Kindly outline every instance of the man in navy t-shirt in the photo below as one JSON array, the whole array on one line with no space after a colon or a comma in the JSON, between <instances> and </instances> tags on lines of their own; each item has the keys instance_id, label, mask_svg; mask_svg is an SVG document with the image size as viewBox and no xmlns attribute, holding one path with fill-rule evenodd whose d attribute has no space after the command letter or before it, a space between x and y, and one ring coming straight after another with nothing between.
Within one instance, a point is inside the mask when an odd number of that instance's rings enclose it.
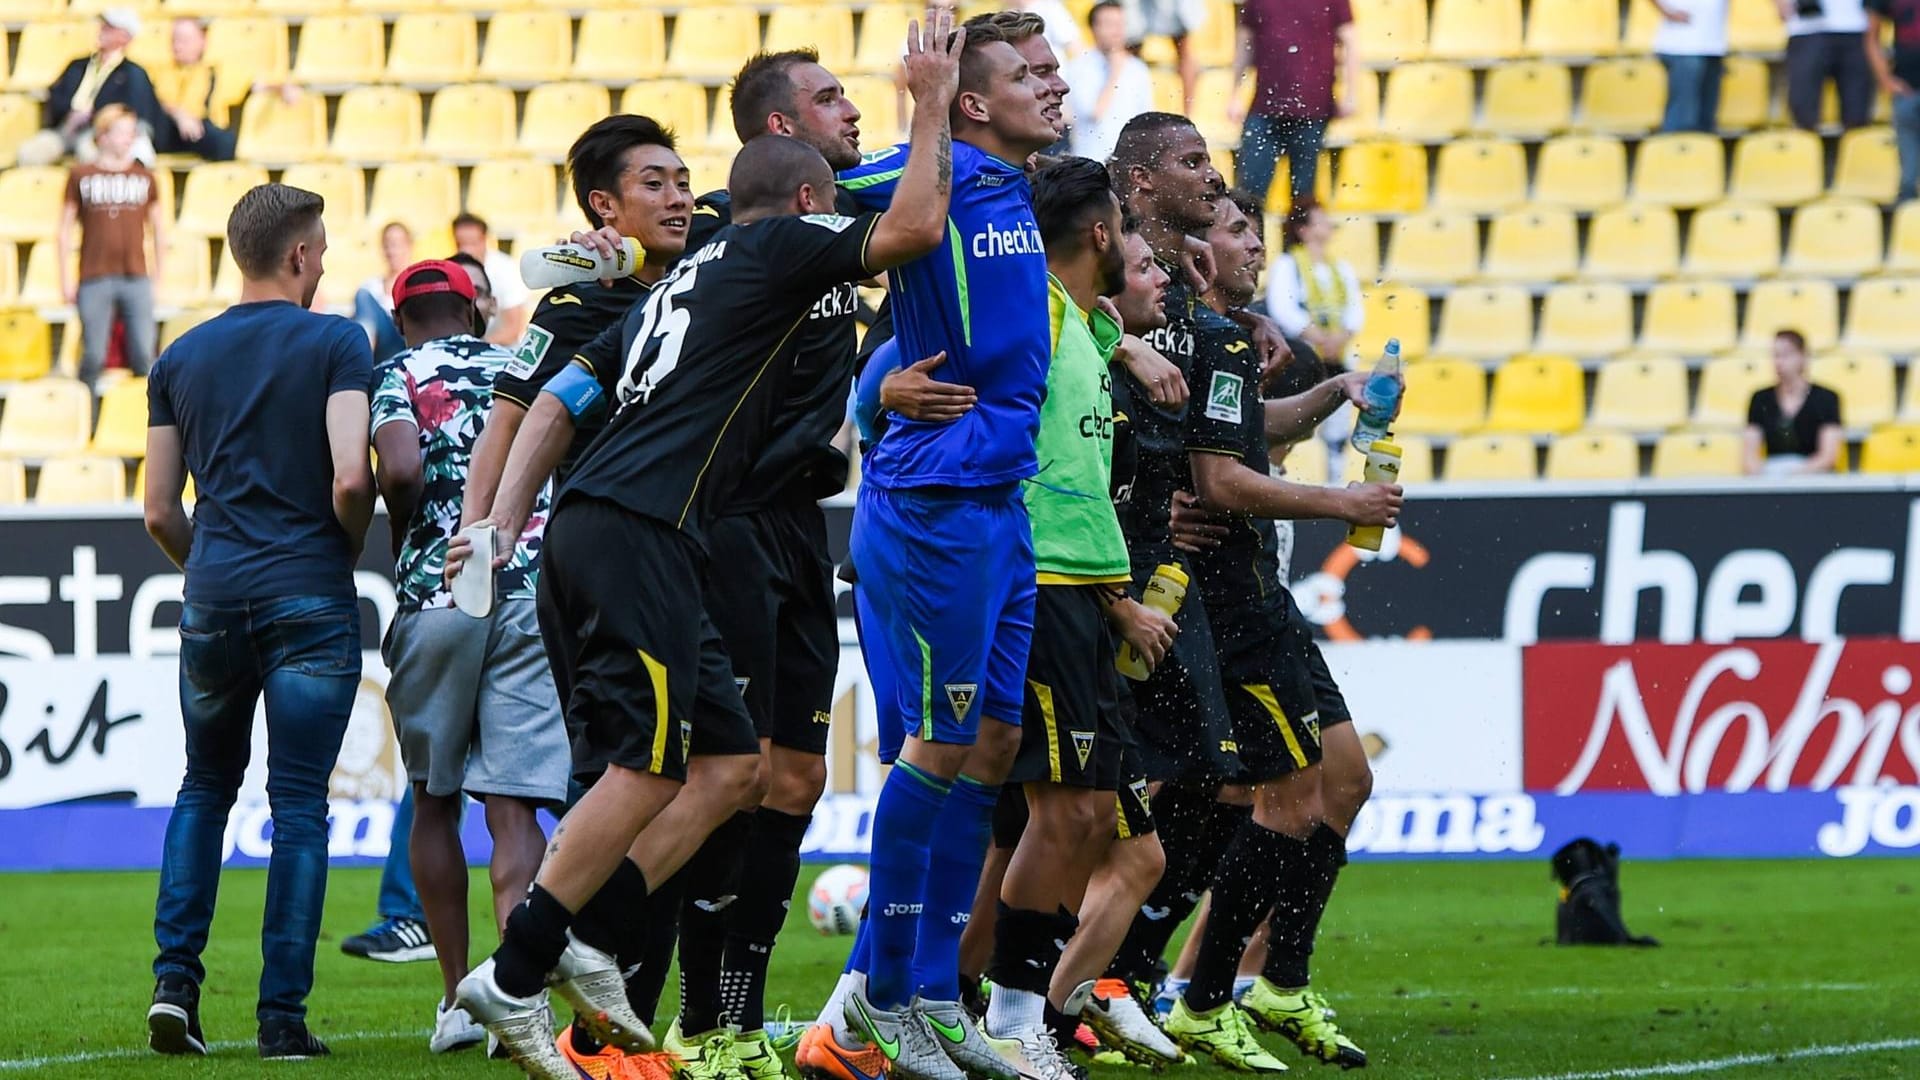
<instances>
[{"instance_id":1,"label":"man in navy t-shirt","mask_svg":"<svg viewBox=\"0 0 1920 1080\"><path fill-rule=\"evenodd\" d=\"M151 1048L165 1054L206 1054L198 1015L199 987L223 852L223 831L248 762L255 705L265 697L269 750L267 789L274 822L257 1012L259 1053L266 1058L319 1056L329 1052L303 1023L327 876L327 789L361 676L360 627L352 575L372 514L374 495L368 448L372 356L365 334L347 319L309 313L327 247L320 195L269 183L246 192L230 214L226 242L245 278L239 304L179 338L150 372L145 521L156 543L186 574L180 632L180 688L188 767L168 825L155 922L156 988L148 1016ZM191 520L180 500L188 474L199 492Z\"/></svg>"}]
</instances>

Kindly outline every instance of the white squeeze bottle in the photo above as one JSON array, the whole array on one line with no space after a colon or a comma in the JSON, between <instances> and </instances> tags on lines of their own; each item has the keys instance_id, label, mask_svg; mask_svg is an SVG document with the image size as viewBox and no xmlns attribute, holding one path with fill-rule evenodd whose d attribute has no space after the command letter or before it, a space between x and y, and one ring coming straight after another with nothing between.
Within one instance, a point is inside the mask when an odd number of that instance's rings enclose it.
<instances>
[{"instance_id":1,"label":"white squeeze bottle","mask_svg":"<svg viewBox=\"0 0 1920 1080\"><path fill-rule=\"evenodd\" d=\"M1161 564L1147 583L1141 601L1144 605L1171 617L1177 612L1184 600L1189 582L1188 576L1180 567L1169 564ZM1116 658L1116 668L1126 677L1135 681L1145 681L1150 673L1145 658L1132 644L1122 642Z\"/></svg>"},{"instance_id":2,"label":"white squeeze bottle","mask_svg":"<svg viewBox=\"0 0 1920 1080\"><path fill-rule=\"evenodd\" d=\"M634 273L644 256L638 243L633 237L624 237L624 248L609 259L586 245L567 243L537 247L524 251L520 257L521 278L530 289L545 289L569 284L625 277Z\"/></svg>"},{"instance_id":3,"label":"white squeeze bottle","mask_svg":"<svg viewBox=\"0 0 1920 1080\"><path fill-rule=\"evenodd\" d=\"M1399 404L1403 389L1400 344L1397 338L1391 338L1365 385L1362 407L1351 438L1352 447L1364 455L1376 440L1385 436Z\"/></svg>"}]
</instances>

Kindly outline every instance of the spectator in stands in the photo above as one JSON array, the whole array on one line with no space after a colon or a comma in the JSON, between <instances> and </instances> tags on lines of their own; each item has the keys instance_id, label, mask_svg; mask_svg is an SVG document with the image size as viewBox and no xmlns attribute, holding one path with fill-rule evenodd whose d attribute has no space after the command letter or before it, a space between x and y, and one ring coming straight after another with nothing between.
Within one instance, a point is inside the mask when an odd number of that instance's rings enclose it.
<instances>
[{"instance_id":1,"label":"spectator in stands","mask_svg":"<svg viewBox=\"0 0 1920 1080\"><path fill-rule=\"evenodd\" d=\"M1755 392L1750 402L1744 449L1745 473L1775 475L1833 473L1841 449L1842 433L1839 397L1833 390L1810 382L1805 337L1796 330L1781 330L1773 340L1771 351L1779 383Z\"/></svg>"},{"instance_id":2,"label":"spectator in stands","mask_svg":"<svg viewBox=\"0 0 1920 1080\"><path fill-rule=\"evenodd\" d=\"M72 61L49 88L43 107L43 130L22 144L17 156L21 165L46 165L70 153L87 162L95 153L91 136L94 112L112 103L130 108L140 125L132 156L150 168L156 163L152 135L163 116L148 72L127 57L127 48L140 29L140 18L130 9L112 8L101 13L96 53Z\"/></svg>"},{"instance_id":3,"label":"spectator in stands","mask_svg":"<svg viewBox=\"0 0 1920 1080\"><path fill-rule=\"evenodd\" d=\"M154 175L132 156L139 125L133 112L121 104L103 106L93 115L95 161L71 168L55 242L63 296L78 309L81 338L80 379L92 388L101 372L117 318L125 326L123 353L129 370L145 376L153 360L156 330L152 278L160 276L170 207L162 205ZM75 227L79 230L77 283L71 263ZM149 266L145 250L149 227L154 241L153 266Z\"/></svg>"},{"instance_id":4,"label":"spectator in stands","mask_svg":"<svg viewBox=\"0 0 1920 1080\"><path fill-rule=\"evenodd\" d=\"M1864 39L1868 62L1880 86L1891 98L1893 126L1900 163L1900 177L1895 202L1920 196L1920 93L1915 92L1920 86L1920 0L1868 0L1869 27ZM1891 63L1879 43L1886 23L1892 24L1894 41Z\"/></svg>"},{"instance_id":5,"label":"spectator in stands","mask_svg":"<svg viewBox=\"0 0 1920 1080\"><path fill-rule=\"evenodd\" d=\"M1661 13L1662 22L1654 36L1653 51L1665 69L1667 77L1667 99L1662 130L1666 132L1712 132L1716 130L1722 73L1728 38L1728 0L1650 0Z\"/></svg>"},{"instance_id":6,"label":"spectator in stands","mask_svg":"<svg viewBox=\"0 0 1920 1080\"><path fill-rule=\"evenodd\" d=\"M392 319L392 286L402 271L414 261L414 236L404 223L394 221L385 225L381 232L381 246L387 269L384 276L371 277L361 283L354 296L354 319L365 331L373 347L376 362L382 362L404 349L405 345Z\"/></svg>"},{"instance_id":7,"label":"spectator in stands","mask_svg":"<svg viewBox=\"0 0 1920 1080\"><path fill-rule=\"evenodd\" d=\"M231 106L236 103L231 85L223 85L222 73L205 60L206 29L197 18L182 17L172 23L172 50L174 66L157 74L154 85L163 114L155 135L156 148L162 153L191 153L211 161L232 161L237 139L235 131L225 126Z\"/></svg>"},{"instance_id":8,"label":"spectator in stands","mask_svg":"<svg viewBox=\"0 0 1920 1080\"><path fill-rule=\"evenodd\" d=\"M1823 88L1829 79L1836 85L1842 127L1852 129L1869 123L1873 105L1874 77L1865 53L1863 40L1868 24L1862 0L1778 0L1779 10L1786 23L1788 38L1786 60L1788 106L1794 125L1812 131L1820 126Z\"/></svg>"},{"instance_id":9,"label":"spectator in stands","mask_svg":"<svg viewBox=\"0 0 1920 1080\"><path fill-rule=\"evenodd\" d=\"M1182 112L1193 112L1199 68L1198 58L1191 47L1190 35L1204 26L1208 14L1204 0L1121 0L1126 13L1129 47L1138 52L1147 36L1164 36L1170 38L1175 46L1177 66L1182 86ZM1269 0L1277 6L1289 6L1302 0Z\"/></svg>"},{"instance_id":10,"label":"spectator in stands","mask_svg":"<svg viewBox=\"0 0 1920 1080\"><path fill-rule=\"evenodd\" d=\"M1328 250L1334 233L1334 224L1327 211L1310 201L1296 205L1282 227L1283 254L1268 266L1267 311L1287 337L1303 339L1336 370L1343 368L1350 343L1364 324L1363 296L1352 264L1332 256Z\"/></svg>"},{"instance_id":11,"label":"spectator in stands","mask_svg":"<svg viewBox=\"0 0 1920 1080\"><path fill-rule=\"evenodd\" d=\"M239 303L182 335L156 364L150 379L145 514L148 531L168 558L185 571L179 661L187 767L166 831L155 919L156 989L147 1015L150 1047L166 1054L206 1054L197 1008L223 855L224 830L247 765L256 707L264 695L268 750L266 787L274 830L261 944L257 1047L262 1058L314 1057L329 1052L304 1024L328 870L327 791L360 683L363 642L353 574L374 509L374 486L368 451L372 357L364 335L348 320L306 311L318 287L327 243L319 194L269 183L242 195L228 219L227 244L244 278ZM180 501L187 474L194 477L199 501L190 520Z\"/></svg>"},{"instance_id":12,"label":"spectator in stands","mask_svg":"<svg viewBox=\"0 0 1920 1080\"><path fill-rule=\"evenodd\" d=\"M1291 205L1301 205L1313 197L1319 157L1328 120L1352 114L1360 69L1349 0L1246 0L1240 11L1229 119L1244 123L1242 141L1236 155L1237 185L1265 201L1280 155L1286 155L1290 168ZM1256 89L1250 112L1237 91L1250 68L1257 73ZM1336 69L1342 72L1343 93L1335 100Z\"/></svg>"},{"instance_id":13,"label":"spectator in stands","mask_svg":"<svg viewBox=\"0 0 1920 1080\"><path fill-rule=\"evenodd\" d=\"M493 290L488 270L482 261L464 252L457 252L446 260L465 269L475 292L475 306L481 317L490 324L496 320L499 312L499 306Z\"/></svg>"},{"instance_id":14,"label":"spectator in stands","mask_svg":"<svg viewBox=\"0 0 1920 1080\"><path fill-rule=\"evenodd\" d=\"M1057 58L1064 62L1079 55L1087 46L1079 31L1078 23L1062 0L1014 0L1011 6L1016 10L1040 15L1045 24L1044 35Z\"/></svg>"},{"instance_id":15,"label":"spectator in stands","mask_svg":"<svg viewBox=\"0 0 1920 1080\"><path fill-rule=\"evenodd\" d=\"M1064 75L1071 89L1067 102L1072 117L1069 135L1072 153L1104 163L1111 155L1120 131L1131 118L1154 109L1152 78L1146 63L1127 49L1125 12L1117 0L1101 0L1089 11L1088 20L1094 47L1065 64Z\"/></svg>"},{"instance_id":16,"label":"spectator in stands","mask_svg":"<svg viewBox=\"0 0 1920 1080\"><path fill-rule=\"evenodd\" d=\"M517 345L526 328L531 312L531 295L520 276L516 260L501 251L491 242L488 222L472 213L462 213L453 220L452 233L457 251L479 261L483 267L490 292L482 311L488 316L487 341L511 346Z\"/></svg>"}]
</instances>

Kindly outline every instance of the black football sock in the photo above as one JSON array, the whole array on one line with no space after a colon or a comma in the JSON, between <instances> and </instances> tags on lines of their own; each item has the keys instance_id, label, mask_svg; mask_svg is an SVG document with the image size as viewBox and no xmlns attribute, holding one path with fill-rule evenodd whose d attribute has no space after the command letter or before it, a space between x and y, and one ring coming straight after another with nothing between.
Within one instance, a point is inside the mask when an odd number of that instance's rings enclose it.
<instances>
[{"instance_id":1,"label":"black football sock","mask_svg":"<svg viewBox=\"0 0 1920 1080\"><path fill-rule=\"evenodd\" d=\"M495 952L495 979L501 990L515 997L531 997L544 988L547 974L556 966L567 945L567 932L575 916L542 887L537 884L531 887L527 900L515 907L509 916L499 949Z\"/></svg>"},{"instance_id":2,"label":"black football sock","mask_svg":"<svg viewBox=\"0 0 1920 1080\"><path fill-rule=\"evenodd\" d=\"M1304 872L1282 879L1270 919L1269 955L1262 975L1282 989L1298 989L1309 985L1309 963L1321 919L1346 858L1345 839L1324 823L1308 839Z\"/></svg>"},{"instance_id":3,"label":"black football sock","mask_svg":"<svg viewBox=\"0 0 1920 1080\"><path fill-rule=\"evenodd\" d=\"M790 908L800 869L800 847L812 817L796 815L764 807L754 811L744 859L751 872L742 873L738 897L732 908L726 938L722 982L722 1006L732 1022L747 1032L764 1028L765 988L770 955Z\"/></svg>"},{"instance_id":4,"label":"black football sock","mask_svg":"<svg viewBox=\"0 0 1920 1080\"><path fill-rule=\"evenodd\" d=\"M1131 925L1111 971L1114 975L1135 984L1156 982L1162 972L1163 960L1174 933L1190 917L1210 885L1221 856L1251 813L1250 807L1225 804L1189 791L1166 819L1179 824L1171 848L1163 838L1168 867ZM1156 820L1162 820L1159 815L1162 803L1156 802Z\"/></svg>"},{"instance_id":5,"label":"black football sock","mask_svg":"<svg viewBox=\"0 0 1920 1080\"><path fill-rule=\"evenodd\" d=\"M643 872L630 858L623 858L607 881L578 912L571 927L574 937L584 944L619 958L631 953L643 937L649 888Z\"/></svg>"},{"instance_id":6,"label":"black football sock","mask_svg":"<svg viewBox=\"0 0 1920 1080\"><path fill-rule=\"evenodd\" d=\"M626 969L626 990L629 1003L639 1018L651 1026L656 1021L659 1003L678 939L680 911L685 889L685 873L677 873L648 896L645 931L635 956L621 956Z\"/></svg>"},{"instance_id":7,"label":"black football sock","mask_svg":"<svg viewBox=\"0 0 1920 1080\"><path fill-rule=\"evenodd\" d=\"M1054 913L1012 908L1002 902L998 905L994 933L994 950L986 973L995 986L1045 995L1048 991L1052 973L1061 952L1053 945L1056 917Z\"/></svg>"},{"instance_id":8,"label":"black football sock","mask_svg":"<svg viewBox=\"0 0 1920 1080\"><path fill-rule=\"evenodd\" d=\"M681 1033L690 1036L706 1033L720 1027L724 1007L720 991L730 906L737 902L742 866L752 818L748 813L735 813L716 828L686 865L686 892L681 906L680 945Z\"/></svg>"},{"instance_id":9,"label":"black football sock","mask_svg":"<svg viewBox=\"0 0 1920 1080\"><path fill-rule=\"evenodd\" d=\"M1307 842L1273 831L1249 819L1241 828L1220 861L1214 881L1207 925L1197 955L1193 977L1183 996L1189 1010L1206 1012L1230 1001L1239 962L1258 923L1270 911L1282 882L1309 874Z\"/></svg>"}]
</instances>

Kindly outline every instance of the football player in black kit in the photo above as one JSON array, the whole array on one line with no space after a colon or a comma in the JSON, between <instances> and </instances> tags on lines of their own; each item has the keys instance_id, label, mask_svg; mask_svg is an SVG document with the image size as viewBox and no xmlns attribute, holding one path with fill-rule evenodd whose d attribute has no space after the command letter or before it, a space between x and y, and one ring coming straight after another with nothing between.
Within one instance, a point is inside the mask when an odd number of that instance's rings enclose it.
<instances>
[{"instance_id":1,"label":"football player in black kit","mask_svg":"<svg viewBox=\"0 0 1920 1080\"><path fill-rule=\"evenodd\" d=\"M735 160L730 182L735 222L680 263L646 300L582 351L593 370L573 365L548 382L527 418L528 426L551 424L556 413L579 415L616 396L621 408L575 466L550 521L539 589L542 630L574 737L576 772L599 778L556 829L528 901L511 914L499 950L460 986L459 1000L533 1076L557 1080L579 1072L554 1046L540 992L550 981L598 1037L636 1053L652 1049L652 1036L632 1013L614 956L638 933L633 918L653 881L672 875L718 822L676 814L695 731L735 753L712 757L727 764L696 783L723 787L734 803L753 787L760 746L703 596L713 523L771 440L771 423L790 390L799 332L822 294L924 255L944 241L951 182L951 134L947 120L964 35L950 34L951 15L930 12L928 28L911 27L905 64L917 104L911 140L924 151L912 157L901 182L911 192L883 214L849 218L833 214L833 172L816 150L797 140L764 136L749 141ZM537 482L517 439L501 495ZM624 361L612 395L595 356Z\"/></svg>"}]
</instances>

